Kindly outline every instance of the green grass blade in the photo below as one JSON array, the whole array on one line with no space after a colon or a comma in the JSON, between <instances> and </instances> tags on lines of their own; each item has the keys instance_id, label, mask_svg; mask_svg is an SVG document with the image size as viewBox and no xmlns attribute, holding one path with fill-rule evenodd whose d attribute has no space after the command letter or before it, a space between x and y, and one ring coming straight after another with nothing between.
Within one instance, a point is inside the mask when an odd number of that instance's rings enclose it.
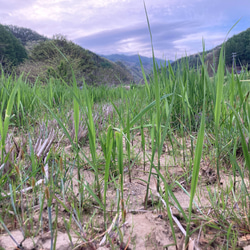
<instances>
[{"instance_id":1,"label":"green grass blade","mask_svg":"<svg viewBox=\"0 0 250 250\"><path fill-rule=\"evenodd\" d=\"M130 123L130 127L132 127L137 121L141 119L144 114L145 114L156 105L156 101L154 101L152 102L142 110L141 109L140 113L135 116ZM171 92L170 94L166 94L161 97L160 99L161 101L166 98L173 95ZM123 130L125 131L128 129L126 128Z\"/></svg>"},{"instance_id":2,"label":"green grass blade","mask_svg":"<svg viewBox=\"0 0 250 250\"><path fill-rule=\"evenodd\" d=\"M5 116L3 121L1 116L0 119L0 125L1 141L0 148L2 152L2 156L1 160L3 161L3 155L5 148L5 142L7 135L12 111L15 99L16 94L19 87L19 82L17 82L15 86L12 90L8 100L7 107L5 112Z\"/></svg>"},{"instance_id":3,"label":"green grass blade","mask_svg":"<svg viewBox=\"0 0 250 250\"><path fill-rule=\"evenodd\" d=\"M189 217L186 232L186 236L185 243L187 247L190 235L189 234L191 219L192 208L194 197L195 195L198 182L199 172L200 168L200 164L202 153L204 139L205 129L205 102L206 91L204 89L204 91L203 110L202 115L200 128L198 133L197 142L195 150L194 162L192 174L191 188L190 193L190 200L189 207L188 212L189 210Z\"/></svg>"},{"instance_id":4,"label":"green grass blade","mask_svg":"<svg viewBox=\"0 0 250 250\"><path fill-rule=\"evenodd\" d=\"M139 57L139 58L141 69L143 76L143 77L145 84L148 95L149 101L151 96L150 92L149 83L148 85L147 77L145 73L144 69L140 56Z\"/></svg>"},{"instance_id":5,"label":"green grass blade","mask_svg":"<svg viewBox=\"0 0 250 250\"><path fill-rule=\"evenodd\" d=\"M109 176L109 172L111 160L112 151L113 143L113 131L111 126L109 126L107 133L106 142L106 146L105 159L106 157L105 168L104 185L103 206L104 204L104 221L106 229L107 229L106 212L106 195L108 186Z\"/></svg>"},{"instance_id":6,"label":"green grass blade","mask_svg":"<svg viewBox=\"0 0 250 250\"><path fill-rule=\"evenodd\" d=\"M249 173L249 179L250 177L250 157L247 144L245 137L246 139L246 137L243 132L242 128L242 124L241 124L239 115L237 113L233 107L229 104L227 104L233 112L236 119L240 134L241 138L241 142L244 156ZM248 136L249 138L249 134L248 132Z\"/></svg>"},{"instance_id":7,"label":"green grass blade","mask_svg":"<svg viewBox=\"0 0 250 250\"><path fill-rule=\"evenodd\" d=\"M220 52L219 63L219 64L217 72L217 76L216 91L216 100L214 116L215 124L215 129L218 130L219 128L219 123L221 112L221 104L223 96L223 92L224 74L224 69L225 65L224 56L224 46L223 44Z\"/></svg>"},{"instance_id":8,"label":"green grass blade","mask_svg":"<svg viewBox=\"0 0 250 250\"><path fill-rule=\"evenodd\" d=\"M85 187L91 195L103 210L104 210L104 206L102 202L92 189L90 187L88 183L86 185L84 182L80 183L84 186L85 186Z\"/></svg>"},{"instance_id":9,"label":"green grass blade","mask_svg":"<svg viewBox=\"0 0 250 250\"><path fill-rule=\"evenodd\" d=\"M77 84L74 73L73 69L72 68L73 82L73 90L74 94L73 101L74 119L75 135L75 142L78 143L78 139L79 123L79 118L80 114L79 105L79 90L77 86Z\"/></svg>"}]
</instances>

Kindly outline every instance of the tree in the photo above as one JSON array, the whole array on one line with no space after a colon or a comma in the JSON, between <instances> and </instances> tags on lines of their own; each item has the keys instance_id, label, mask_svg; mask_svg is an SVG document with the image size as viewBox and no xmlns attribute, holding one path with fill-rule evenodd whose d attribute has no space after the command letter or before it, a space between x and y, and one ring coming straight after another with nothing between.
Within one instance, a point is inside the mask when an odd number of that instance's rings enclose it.
<instances>
[{"instance_id":1,"label":"tree","mask_svg":"<svg viewBox=\"0 0 250 250\"><path fill-rule=\"evenodd\" d=\"M237 63L239 60L241 64L244 65L248 64L250 61L250 29L247 29L247 30L237 35L235 35L229 39L227 40L225 48L226 48L226 52L225 56L226 60L226 64L231 66L232 64L232 53L236 53Z\"/></svg>"},{"instance_id":2,"label":"tree","mask_svg":"<svg viewBox=\"0 0 250 250\"><path fill-rule=\"evenodd\" d=\"M13 34L22 44L24 46L28 45L27 44L27 43L35 41L46 41L47 39L47 38L30 29L26 28L24 28L12 25L5 25L6 30Z\"/></svg>"},{"instance_id":3,"label":"tree","mask_svg":"<svg viewBox=\"0 0 250 250\"><path fill-rule=\"evenodd\" d=\"M24 61L25 58L27 58L27 53L25 49L17 38L14 37L10 32L6 30L4 26L0 24L0 62L4 69L8 69L18 65L19 64Z\"/></svg>"}]
</instances>

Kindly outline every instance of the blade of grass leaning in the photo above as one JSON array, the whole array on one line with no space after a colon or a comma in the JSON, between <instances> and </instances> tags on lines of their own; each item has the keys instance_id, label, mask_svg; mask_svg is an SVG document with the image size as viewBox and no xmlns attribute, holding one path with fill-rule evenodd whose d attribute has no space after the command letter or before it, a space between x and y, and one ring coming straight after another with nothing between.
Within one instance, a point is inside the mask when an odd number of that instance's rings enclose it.
<instances>
[{"instance_id":1,"label":"blade of grass leaning","mask_svg":"<svg viewBox=\"0 0 250 250\"><path fill-rule=\"evenodd\" d=\"M77 146L76 155L77 162L78 176L78 180L81 181L80 167L79 163L79 159L78 140L78 135L80 119L80 112L79 101L80 103L79 93L75 76L74 71L71 65L70 64L72 74L73 82L73 109L74 125L75 133L74 137L76 146ZM81 189L81 185L79 181L79 190ZM82 194L79 191L79 196L80 198Z\"/></svg>"},{"instance_id":2,"label":"blade of grass leaning","mask_svg":"<svg viewBox=\"0 0 250 250\"><path fill-rule=\"evenodd\" d=\"M233 107L229 104L227 104L233 112L235 117L240 134L241 138L241 142L244 156L246 164L248 169L249 175L249 180L250 178L250 156L248 151L248 147L246 141L245 136L243 132L242 127L243 126L240 121L240 117L239 116ZM248 133L248 138L249 136L249 131Z\"/></svg>"},{"instance_id":3,"label":"blade of grass leaning","mask_svg":"<svg viewBox=\"0 0 250 250\"><path fill-rule=\"evenodd\" d=\"M143 153L143 160L144 170L145 172L146 164L146 144L144 132L143 121L141 118L141 126L140 130L141 134L141 146Z\"/></svg>"},{"instance_id":4,"label":"blade of grass leaning","mask_svg":"<svg viewBox=\"0 0 250 250\"><path fill-rule=\"evenodd\" d=\"M132 128L132 127L137 121L141 119L144 114L145 114L156 105L156 101L151 102L149 105L148 105L135 116L130 123L130 128ZM173 95L173 93L169 93L171 94L166 94L161 97L160 100L161 101L168 97ZM124 130L124 134L127 130L127 129L126 127Z\"/></svg>"},{"instance_id":5,"label":"blade of grass leaning","mask_svg":"<svg viewBox=\"0 0 250 250\"><path fill-rule=\"evenodd\" d=\"M198 133L197 142L195 150L194 161L192 175L191 187L190 194L190 200L188 212L189 212L186 232L185 245L186 246L188 245L190 234L189 236L190 230L191 220L192 208L194 197L195 195L198 182L199 172L200 168L200 164L202 153L204 137L205 129L205 103L206 105L205 99L206 93L205 86L204 88L204 89L203 109L200 128Z\"/></svg>"},{"instance_id":6,"label":"blade of grass leaning","mask_svg":"<svg viewBox=\"0 0 250 250\"><path fill-rule=\"evenodd\" d=\"M217 169L218 182L220 182L219 160L220 151L219 138L219 124L221 113L221 105L223 98L223 94L224 74L224 69L225 65L224 54L224 43L221 48L219 59L219 63L217 71L216 93L216 100L214 114L215 128L216 140L217 156L216 154L217 160L217 165L216 163Z\"/></svg>"},{"instance_id":7,"label":"blade of grass leaning","mask_svg":"<svg viewBox=\"0 0 250 250\"><path fill-rule=\"evenodd\" d=\"M103 203L104 209L104 220L106 231L107 229L106 212L106 195L108 186L109 176L109 172L110 168L111 158L113 143L113 131L111 126L109 126L107 133L106 141L106 145L105 164L105 168L104 185Z\"/></svg>"},{"instance_id":8,"label":"blade of grass leaning","mask_svg":"<svg viewBox=\"0 0 250 250\"><path fill-rule=\"evenodd\" d=\"M94 121L92 113L92 103L90 98L88 89L87 88L84 80L83 79L84 94L86 107L85 108L87 116L87 121L88 133L90 150L93 164L94 168L96 185L97 193L100 200L102 199L101 197L101 193L99 179L99 175L97 163L96 146L96 134Z\"/></svg>"},{"instance_id":9,"label":"blade of grass leaning","mask_svg":"<svg viewBox=\"0 0 250 250\"><path fill-rule=\"evenodd\" d=\"M153 66L153 76L155 93L156 109L156 140L158 153L157 156L157 165L160 172L160 159L161 153L160 155L161 137L161 120L160 101L160 89L157 71L157 68L154 53L153 42L151 30L150 26L149 19L146 8L145 1L144 3L144 7L147 21L149 33L150 33L151 46L152 50ZM157 190L159 193L159 187L160 185L159 180L159 176L157 176Z\"/></svg>"},{"instance_id":10,"label":"blade of grass leaning","mask_svg":"<svg viewBox=\"0 0 250 250\"><path fill-rule=\"evenodd\" d=\"M118 115L120 122L123 128L125 127L124 122L124 120L120 110L118 108L111 99L111 104L112 104L115 110Z\"/></svg>"},{"instance_id":11,"label":"blade of grass leaning","mask_svg":"<svg viewBox=\"0 0 250 250\"><path fill-rule=\"evenodd\" d=\"M235 156L231 155L230 156L230 161L235 164L236 168L238 171L242 181L242 188L244 191L249 200L250 200L250 195L248 191L247 184L245 182L245 178L244 173L241 168L238 164Z\"/></svg>"},{"instance_id":12,"label":"blade of grass leaning","mask_svg":"<svg viewBox=\"0 0 250 250\"><path fill-rule=\"evenodd\" d=\"M174 104L175 99L176 85L174 86L174 90L172 94L173 95L170 106L168 104L168 100L166 100L166 102L165 109L167 118L163 132L162 139L160 143L160 145L159 149L160 155L161 155L165 139L168 132L170 128L170 123L172 111Z\"/></svg>"},{"instance_id":13,"label":"blade of grass leaning","mask_svg":"<svg viewBox=\"0 0 250 250\"><path fill-rule=\"evenodd\" d=\"M40 229L41 229L41 233L43 234L43 216L42 218L43 212L43 207L45 199L45 193L41 194L43 193L40 190L39 197L39 209L40 207L39 213L39 217L38 219L39 223L39 227L37 227L35 235L37 235L38 234Z\"/></svg>"},{"instance_id":14,"label":"blade of grass leaning","mask_svg":"<svg viewBox=\"0 0 250 250\"><path fill-rule=\"evenodd\" d=\"M52 224L53 226L52 213L52 195L51 197L50 192L48 186L46 186L45 189L45 194L47 201L47 205L48 203L47 207L48 217L49 226L51 237L51 244L50 249L53 250L53 242L54 232L53 228Z\"/></svg>"},{"instance_id":15,"label":"blade of grass leaning","mask_svg":"<svg viewBox=\"0 0 250 250\"><path fill-rule=\"evenodd\" d=\"M21 103L21 88L18 88L17 93L17 100L16 104L17 108L17 114L19 114L20 107ZM17 117L17 121L19 128L21 124L20 123L20 119L21 118Z\"/></svg>"},{"instance_id":16,"label":"blade of grass leaning","mask_svg":"<svg viewBox=\"0 0 250 250\"><path fill-rule=\"evenodd\" d=\"M73 69L72 68L73 85L73 93L74 91L73 102L74 118L75 135L75 141L76 145L78 142L78 138L79 124L80 111L79 106L79 101L77 100L81 99L79 97L79 91L77 85L77 83Z\"/></svg>"},{"instance_id":17,"label":"blade of grass leaning","mask_svg":"<svg viewBox=\"0 0 250 250\"><path fill-rule=\"evenodd\" d=\"M230 104L233 108L234 103L235 87L235 82L234 75L233 66L232 68L231 78L230 85ZM231 113L230 116L230 125L232 126L233 117L233 113Z\"/></svg>"},{"instance_id":18,"label":"blade of grass leaning","mask_svg":"<svg viewBox=\"0 0 250 250\"><path fill-rule=\"evenodd\" d=\"M67 58L55 44L52 45L56 48L56 49L62 56L65 60L70 66L72 75L73 83L73 109L74 125L75 133L74 137L76 148L75 146L76 151L76 155L77 161L79 163L79 151L77 146L78 144L78 135L80 119L80 105L79 107L80 101L79 92L78 90L77 83L72 65L69 62ZM79 185L79 189L81 188L80 185L81 181L80 168L79 164L78 165L77 163L78 169L78 175ZM97 182L99 185L99 180L97 180ZM65 84L67 85L63 79L62 79ZM85 87L85 82L83 84ZM98 185L98 190L100 189ZM92 157L93 159L93 154ZM94 165L95 167L95 162Z\"/></svg>"},{"instance_id":19,"label":"blade of grass leaning","mask_svg":"<svg viewBox=\"0 0 250 250\"><path fill-rule=\"evenodd\" d=\"M127 157L128 164L129 180L130 184L132 181L131 172L130 157L131 150L130 147L130 135L131 131L129 126L130 124L130 113L129 106L130 106L127 102L127 131L126 136L127 134L127 139L125 143L126 145L127 155L128 159Z\"/></svg>"},{"instance_id":20,"label":"blade of grass leaning","mask_svg":"<svg viewBox=\"0 0 250 250\"><path fill-rule=\"evenodd\" d=\"M3 227L13 241L16 245L18 249L23 249L22 246L19 245L19 244L15 239L11 233L8 229L1 217L0 216L0 221Z\"/></svg>"},{"instance_id":21,"label":"blade of grass leaning","mask_svg":"<svg viewBox=\"0 0 250 250\"><path fill-rule=\"evenodd\" d=\"M56 250L57 237L58 229L58 203L55 208L55 212L56 216L55 214L54 225L54 236L55 234L54 239L53 250Z\"/></svg>"},{"instance_id":22,"label":"blade of grass leaning","mask_svg":"<svg viewBox=\"0 0 250 250\"><path fill-rule=\"evenodd\" d=\"M23 229L22 222L17 212L15 204L16 204L16 193L15 189L13 193L12 185L10 183L9 185L10 190L11 202L12 206L14 211L14 213L18 222L20 226L21 231L23 235L24 238L25 234Z\"/></svg>"},{"instance_id":23,"label":"blade of grass leaning","mask_svg":"<svg viewBox=\"0 0 250 250\"><path fill-rule=\"evenodd\" d=\"M9 124L10 122L11 114L13 107L15 99L15 97L19 87L19 82L17 82L15 86L12 90L7 103L7 107L5 111L5 116L3 121L1 116L0 119L0 132L1 138L0 142L1 142L0 147L1 153L2 151L1 163L3 163L4 157L5 145L5 141L7 136Z\"/></svg>"},{"instance_id":24,"label":"blade of grass leaning","mask_svg":"<svg viewBox=\"0 0 250 250\"><path fill-rule=\"evenodd\" d=\"M143 77L145 84L148 96L149 101L151 97L149 85L147 80L147 76L146 76L142 62L140 56L138 55L140 63L141 69L143 76Z\"/></svg>"},{"instance_id":25,"label":"blade of grass leaning","mask_svg":"<svg viewBox=\"0 0 250 250\"><path fill-rule=\"evenodd\" d=\"M166 178L160 173L162 172L159 172L157 168L154 165L154 168L159 175L162 180L164 184L165 192L168 192L168 196L166 196L170 198L175 202L177 209L178 209L185 220L187 222L188 222L188 218L185 212L181 206L178 200L175 196L169 185L167 183ZM165 202L169 205L170 205L169 201L164 200L166 201ZM166 197L165 198L166 200Z\"/></svg>"},{"instance_id":26,"label":"blade of grass leaning","mask_svg":"<svg viewBox=\"0 0 250 250\"><path fill-rule=\"evenodd\" d=\"M74 71L71 64L69 62L67 58L57 46L53 43L52 43L55 48L61 55L64 59L69 65L70 66L73 80L73 102L74 118L75 136L75 141L77 144L78 140L79 122L79 91L77 86L77 82L75 76ZM64 79L63 82L65 83Z\"/></svg>"},{"instance_id":27,"label":"blade of grass leaning","mask_svg":"<svg viewBox=\"0 0 250 250\"><path fill-rule=\"evenodd\" d=\"M73 249L74 245L72 239L70 230L71 226L70 228L71 225L69 220L69 222L65 220L64 216L63 219L63 220L66 231L67 234L71 245L71 249Z\"/></svg>"},{"instance_id":28,"label":"blade of grass leaning","mask_svg":"<svg viewBox=\"0 0 250 250\"><path fill-rule=\"evenodd\" d=\"M123 191L123 182L124 178L123 165L123 138L122 133L118 132L115 132L116 141L117 149L118 160L117 160L120 179L120 190L121 206L122 216L123 224L125 221L125 210L124 206Z\"/></svg>"},{"instance_id":29,"label":"blade of grass leaning","mask_svg":"<svg viewBox=\"0 0 250 250\"><path fill-rule=\"evenodd\" d=\"M177 181L174 182L186 193L186 194L190 199L190 194L188 192L183 186L182 184ZM203 215L203 213L196 202L195 201L194 199L193 202L199 212Z\"/></svg>"},{"instance_id":30,"label":"blade of grass leaning","mask_svg":"<svg viewBox=\"0 0 250 250\"><path fill-rule=\"evenodd\" d=\"M174 227L172 213L169 200L170 197L169 196L175 201L178 208L181 213L186 221L187 221L187 218L185 213L175 196L171 190L171 189L168 184L167 185L166 178L160 173L159 169L154 166L154 168L157 173L162 180L164 184L165 192L165 198L164 200L166 204L167 211L169 222L171 229L172 234L174 241L175 246L177 246L177 241L175 233L175 229Z\"/></svg>"},{"instance_id":31,"label":"blade of grass leaning","mask_svg":"<svg viewBox=\"0 0 250 250\"><path fill-rule=\"evenodd\" d=\"M152 146L151 149L151 159L149 159L150 161L150 168L148 176L147 186L146 191L144 202L144 209L147 209L147 204L148 198L149 188L152 172L152 170L154 166L154 160L156 149L156 144L152 142L156 141L155 140L155 131L154 126L152 126L150 135L151 137L150 136ZM154 117L153 119L152 117L152 125L154 121L153 122Z\"/></svg>"},{"instance_id":32,"label":"blade of grass leaning","mask_svg":"<svg viewBox=\"0 0 250 250\"><path fill-rule=\"evenodd\" d=\"M101 200L100 199L91 188L87 182L87 184L83 182L82 185L87 189L90 194L96 201L103 210L104 210L104 206Z\"/></svg>"},{"instance_id":33,"label":"blade of grass leaning","mask_svg":"<svg viewBox=\"0 0 250 250\"><path fill-rule=\"evenodd\" d=\"M44 107L50 112L53 117L58 123L59 125L62 129L64 133L67 137L71 143L71 145L74 147L72 148L76 148L76 146L71 137L69 133L59 117L57 116L47 104L45 104L41 98L37 96L37 97Z\"/></svg>"},{"instance_id":34,"label":"blade of grass leaning","mask_svg":"<svg viewBox=\"0 0 250 250\"><path fill-rule=\"evenodd\" d=\"M28 133L29 143L30 152L30 156L32 167L32 173L36 172L36 165L35 156L34 149L32 144L32 140L30 134L31 133Z\"/></svg>"}]
</instances>

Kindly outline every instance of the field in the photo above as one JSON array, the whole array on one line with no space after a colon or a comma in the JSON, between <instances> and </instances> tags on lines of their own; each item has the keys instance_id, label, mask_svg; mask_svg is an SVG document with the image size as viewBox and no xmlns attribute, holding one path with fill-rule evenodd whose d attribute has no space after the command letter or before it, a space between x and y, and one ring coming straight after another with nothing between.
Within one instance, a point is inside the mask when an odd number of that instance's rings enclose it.
<instances>
[{"instance_id":1,"label":"field","mask_svg":"<svg viewBox=\"0 0 250 250\"><path fill-rule=\"evenodd\" d=\"M50 78L47 82L30 84L26 81L24 76L5 75L2 71L0 82L1 116L0 123L0 246L4 249L175 249L181 249L186 246L190 249L241 249L250 244L250 207L249 198L250 158L249 154L250 110L249 96L250 86L250 73L245 70L239 75L229 72L225 68L223 48L220 55L218 68L214 69L214 77L209 77L203 56L201 68L196 69L190 68L188 63L184 58L175 70L165 66L158 67L155 63L151 78L144 77L145 84L113 87L104 86L92 87L84 83L80 89L75 79L70 84L58 79Z\"/></svg>"}]
</instances>

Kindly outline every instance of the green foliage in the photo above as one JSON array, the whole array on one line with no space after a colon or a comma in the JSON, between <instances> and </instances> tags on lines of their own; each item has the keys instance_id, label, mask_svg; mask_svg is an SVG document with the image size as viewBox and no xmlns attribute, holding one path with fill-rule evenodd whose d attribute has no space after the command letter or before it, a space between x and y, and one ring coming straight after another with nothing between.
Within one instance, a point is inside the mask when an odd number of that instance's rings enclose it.
<instances>
[{"instance_id":1,"label":"green foliage","mask_svg":"<svg viewBox=\"0 0 250 250\"><path fill-rule=\"evenodd\" d=\"M128 71L89 51L84 49L83 48L68 40L63 35L55 35L52 40L48 40L41 42L33 47L31 51L30 50L29 60L26 64L19 68L20 72L25 72L28 76L29 80L34 82L38 75L43 82L45 80L51 77L62 79L69 84L72 84L73 77L71 67L68 65L71 65L74 72L77 83L82 85L83 79L84 78L87 84L96 85L103 84L117 84L121 81L131 82L132 78Z\"/></svg>"},{"instance_id":2,"label":"green foliage","mask_svg":"<svg viewBox=\"0 0 250 250\"><path fill-rule=\"evenodd\" d=\"M245 31L233 36L225 42L225 65L228 67L232 67L232 53L236 53L236 59L235 63L238 68L242 68L242 66L247 66L250 62L250 28ZM220 52L222 45L219 45L211 50L207 50L205 54L206 54L205 59L205 63L208 67L208 72L211 77L214 73L214 71L218 65L219 61ZM201 59L200 59L203 52L195 54L179 59L172 63L172 66L176 72L178 65L183 65L182 61L187 60L190 68L198 69L202 64Z\"/></svg>"},{"instance_id":3,"label":"green foliage","mask_svg":"<svg viewBox=\"0 0 250 250\"><path fill-rule=\"evenodd\" d=\"M53 39L42 42L34 47L31 52L30 58L32 62L39 62L43 65L40 70L41 76L45 78L49 77L60 78L69 83L72 79L72 72L69 63L71 64L74 70L76 76L79 81L81 77L86 76L87 79L91 78L93 72L96 68L95 64L91 58L87 50L82 49L81 47L68 40L63 36L57 35ZM63 53L69 62L64 61L61 53ZM61 52L55 49L55 45ZM37 72L31 72L31 74L37 74Z\"/></svg>"},{"instance_id":4,"label":"green foliage","mask_svg":"<svg viewBox=\"0 0 250 250\"><path fill-rule=\"evenodd\" d=\"M247 30L237 35L235 35L229 39L228 40L225 45L225 54L226 64L230 66L232 66L232 53L236 53L236 66L240 66L249 64L250 62L250 29L247 29Z\"/></svg>"},{"instance_id":5,"label":"green foliage","mask_svg":"<svg viewBox=\"0 0 250 250\"><path fill-rule=\"evenodd\" d=\"M4 26L0 24L0 62L4 68L16 66L24 61L25 58L27 58L27 54L25 49L17 38L14 37Z\"/></svg>"},{"instance_id":6,"label":"green foliage","mask_svg":"<svg viewBox=\"0 0 250 250\"><path fill-rule=\"evenodd\" d=\"M13 107L15 99L16 94L19 87L19 86L18 82L12 90L9 96L6 96L7 92L3 97L2 102L2 107L5 106L5 101L7 105L7 106L5 110L5 115L2 120L2 117L0 117L0 134L1 138L0 143L1 159L2 163L4 159L5 145L6 138L8 133L9 123L10 125L11 114ZM3 111L4 110L1 110L1 114Z\"/></svg>"},{"instance_id":7,"label":"green foliage","mask_svg":"<svg viewBox=\"0 0 250 250\"><path fill-rule=\"evenodd\" d=\"M24 28L12 25L5 25L4 27L10 32L21 42L23 46L26 46L28 43L36 41L43 41L47 40L47 38L30 29L26 28Z\"/></svg>"},{"instance_id":8,"label":"green foliage","mask_svg":"<svg viewBox=\"0 0 250 250\"><path fill-rule=\"evenodd\" d=\"M107 61L104 61L99 64L104 68L111 68L112 66L112 64Z\"/></svg>"}]
</instances>

